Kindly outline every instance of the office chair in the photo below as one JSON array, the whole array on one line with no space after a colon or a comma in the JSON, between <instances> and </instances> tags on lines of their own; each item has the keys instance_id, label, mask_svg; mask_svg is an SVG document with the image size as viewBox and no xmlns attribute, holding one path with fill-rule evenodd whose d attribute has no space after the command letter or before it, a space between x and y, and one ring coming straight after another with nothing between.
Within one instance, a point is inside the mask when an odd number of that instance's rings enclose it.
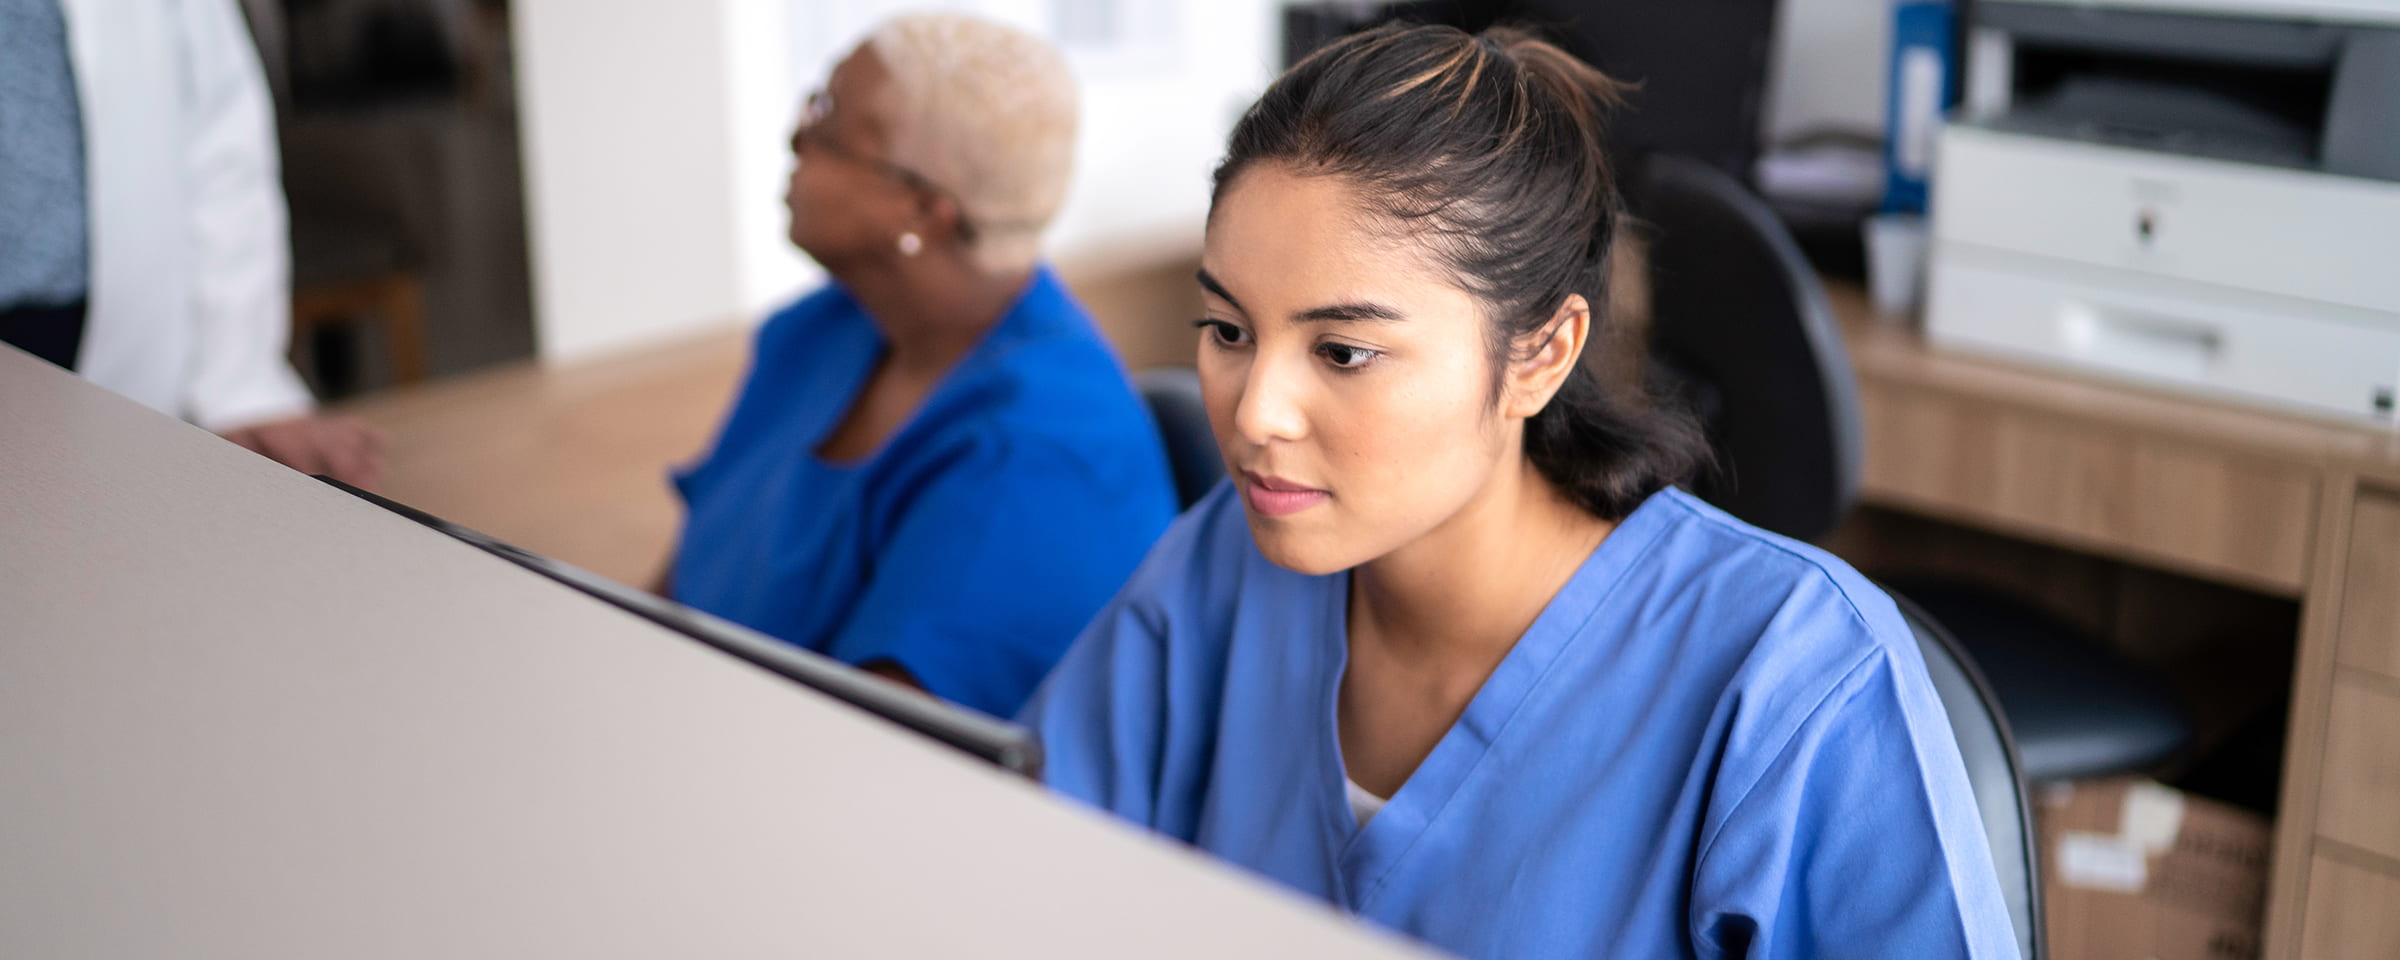
<instances>
[{"instance_id":1,"label":"office chair","mask_svg":"<svg viewBox=\"0 0 2400 960\"><path fill-rule=\"evenodd\" d=\"M1956 639L1907 597L1893 593L1893 599L1913 633L1956 740L1976 802L2023 960L2041 960L2046 954L2043 932L2038 845L2017 747L1996 695Z\"/></svg>"},{"instance_id":2,"label":"office chair","mask_svg":"<svg viewBox=\"0 0 2400 960\"><path fill-rule=\"evenodd\" d=\"M1188 508L1225 476L1225 470L1205 410L1196 371L1187 367L1161 367L1141 371L1134 376L1135 384L1152 414L1163 440L1181 508Z\"/></svg>"},{"instance_id":3,"label":"office chair","mask_svg":"<svg viewBox=\"0 0 2400 960\"><path fill-rule=\"evenodd\" d=\"M1863 456L1861 418L1851 369L1820 281L1763 201L1721 173L1692 161L1661 155L1649 159L1627 195L1634 213L1648 222L1651 235L1654 365L1669 387L1703 411L1721 469L1694 492L1747 522L1796 539L1811 540L1829 533L1854 504ZM1996 691L2020 750L2024 776L2035 782L2135 771L2152 766L2182 750L2191 738L2187 719L2160 682L2064 624L1979 589L1920 577L1887 580L1955 636Z\"/></svg>"}]
</instances>

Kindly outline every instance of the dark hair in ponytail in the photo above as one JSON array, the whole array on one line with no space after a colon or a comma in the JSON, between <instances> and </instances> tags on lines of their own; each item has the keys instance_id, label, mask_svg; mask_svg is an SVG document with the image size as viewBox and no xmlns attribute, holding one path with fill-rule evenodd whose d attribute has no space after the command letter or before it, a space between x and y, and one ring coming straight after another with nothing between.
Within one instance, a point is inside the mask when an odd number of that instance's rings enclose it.
<instances>
[{"instance_id":1,"label":"dark hair in ponytail","mask_svg":"<svg viewBox=\"0 0 2400 960\"><path fill-rule=\"evenodd\" d=\"M1569 294L1582 294L1593 314L1588 349L1624 339L1606 337L1610 252L1624 215L1602 140L1604 108L1618 102L1621 85L1532 34L1501 26L1473 36L1451 27L1393 25L1354 34L1320 50L1280 77L1238 122L1215 178L1216 198L1249 165L1272 160L1305 175L1336 176L1352 184L1395 226L1428 240L1460 285L1481 300L1491 321L1495 403L1504 369L1528 340L1538 349ZM1686 481L1711 459L1698 424L1677 406L1647 395L1638 384L1602 384L1588 356L1525 428L1524 449L1538 470L1579 504L1604 519L1620 519L1663 487Z\"/></svg>"}]
</instances>

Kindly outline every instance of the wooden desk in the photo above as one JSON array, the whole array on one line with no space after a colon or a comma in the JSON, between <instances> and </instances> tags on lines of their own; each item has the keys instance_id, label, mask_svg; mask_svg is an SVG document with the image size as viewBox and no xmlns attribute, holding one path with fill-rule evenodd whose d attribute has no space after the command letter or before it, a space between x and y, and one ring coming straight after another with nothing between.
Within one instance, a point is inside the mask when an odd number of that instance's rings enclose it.
<instances>
[{"instance_id":1,"label":"wooden desk","mask_svg":"<svg viewBox=\"0 0 2400 960\"><path fill-rule=\"evenodd\" d=\"M1426 955L1257 880L1063 802L1038 789L110 394L12 349L0 346L0 957L1161 957Z\"/></svg>"},{"instance_id":2,"label":"wooden desk","mask_svg":"<svg viewBox=\"0 0 2400 960\"><path fill-rule=\"evenodd\" d=\"M2400 956L2400 433L2307 419L1930 348L1918 334L1878 320L1855 285L1831 285L1857 375L1867 432L1862 497L1868 503L2297 600L2302 613L2264 942L2266 960L2386 960Z\"/></svg>"}]
</instances>

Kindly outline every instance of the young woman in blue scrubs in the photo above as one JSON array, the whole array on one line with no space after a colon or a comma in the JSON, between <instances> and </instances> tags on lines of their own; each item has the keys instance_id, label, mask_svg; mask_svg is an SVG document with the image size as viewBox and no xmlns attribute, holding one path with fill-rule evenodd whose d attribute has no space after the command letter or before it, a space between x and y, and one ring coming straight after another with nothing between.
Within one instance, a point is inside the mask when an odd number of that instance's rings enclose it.
<instances>
[{"instance_id":1,"label":"young woman in blue scrubs","mask_svg":"<svg viewBox=\"0 0 2400 960\"><path fill-rule=\"evenodd\" d=\"M1557 49L1515 32L1386 27L1339 42L1292 69L1241 119L1219 172L1199 280L1206 293L1197 367L1230 481L1180 519L1083 635L1022 716L1043 738L1052 787L1439 947L1469 957L2015 957L2016 945L1953 738L1909 631L1886 595L1832 556L1747 526L1671 487L1706 456L1692 423L1589 372L1619 213L1597 115L1613 84Z\"/></svg>"},{"instance_id":2,"label":"young woman in blue scrubs","mask_svg":"<svg viewBox=\"0 0 2400 960\"><path fill-rule=\"evenodd\" d=\"M927 14L889 20L838 66L792 138L796 162L786 197L792 241L827 269L834 282L774 315L758 334L750 373L711 453L675 478L690 511L666 584L674 599L997 715L1013 714L1081 628L1120 586L1176 510L1156 426L1089 318L1037 255L1039 232L1063 199L1074 142L1076 91L1062 59L1039 40L1008 27L961 15Z\"/></svg>"}]
</instances>

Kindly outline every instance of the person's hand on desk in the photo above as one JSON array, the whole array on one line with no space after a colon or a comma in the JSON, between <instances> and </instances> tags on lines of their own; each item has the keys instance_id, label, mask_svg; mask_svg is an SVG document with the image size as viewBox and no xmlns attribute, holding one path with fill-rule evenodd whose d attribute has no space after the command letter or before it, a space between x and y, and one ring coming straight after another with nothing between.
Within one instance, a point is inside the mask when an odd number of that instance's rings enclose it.
<instances>
[{"instance_id":1,"label":"person's hand on desk","mask_svg":"<svg viewBox=\"0 0 2400 960\"><path fill-rule=\"evenodd\" d=\"M303 473L326 475L369 491L378 487L384 466L383 453L387 437L382 431L354 418L311 415L267 422L222 432L224 438Z\"/></svg>"},{"instance_id":2,"label":"person's hand on desk","mask_svg":"<svg viewBox=\"0 0 2400 960\"><path fill-rule=\"evenodd\" d=\"M924 686L904 667L895 661L883 658L863 664L860 669L867 673L875 675L920 692L925 692Z\"/></svg>"}]
</instances>

